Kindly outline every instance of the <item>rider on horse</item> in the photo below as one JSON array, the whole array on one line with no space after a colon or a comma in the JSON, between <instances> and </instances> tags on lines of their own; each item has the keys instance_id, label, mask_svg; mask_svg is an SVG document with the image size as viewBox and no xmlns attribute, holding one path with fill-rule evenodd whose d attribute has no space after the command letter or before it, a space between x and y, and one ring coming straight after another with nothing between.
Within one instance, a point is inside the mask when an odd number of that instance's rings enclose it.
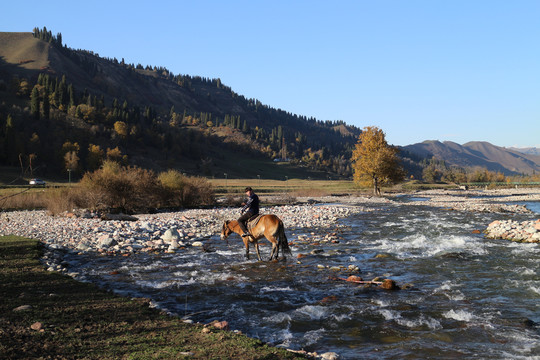
<instances>
[{"instance_id":1,"label":"rider on horse","mask_svg":"<svg viewBox=\"0 0 540 360\"><path fill-rule=\"evenodd\" d=\"M250 236L249 232L247 231L246 224L249 219L259 214L259 199L257 195L253 191L252 187L246 187L245 192L248 197L241 211L242 215L238 219L237 221L243 232L242 237Z\"/></svg>"}]
</instances>

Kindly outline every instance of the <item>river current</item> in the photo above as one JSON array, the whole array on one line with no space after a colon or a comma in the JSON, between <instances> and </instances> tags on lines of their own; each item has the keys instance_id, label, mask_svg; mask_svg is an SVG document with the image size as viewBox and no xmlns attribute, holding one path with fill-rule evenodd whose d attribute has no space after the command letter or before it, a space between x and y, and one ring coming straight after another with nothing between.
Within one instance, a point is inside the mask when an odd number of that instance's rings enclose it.
<instances>
[{"instance_id":1,"label":"river current","mask_svg":"<svg viewBox=\"0 0 540 360\"><path fill-rule=\"evenodd\" d=\"M227 320L231 328L275 345L300 350L338 353L342 359L454 359L540 359L540 245L485 239L481 233L491 221L498 219L530 220L538 215L475 214L413 205L404 200L401 205L389 205L372 212L361 213L339 221L338 243L322 243L310 241L314 233L328 234L329 230L303 229L286 232L294 255L279 263L257 262L253 250L251 260L243 259L244 250L239 237L232 235L228 244L219 240L219 233L207 240L206 251L192 247L174 254L140 254L128 257L103 256L92 254L66 256L70 271L77 271L87 280L125 296L151 298L153 304L175 315L206 323L216 320ZM370 280L378 276L395 280L398 285L409 285L407 289L393 291L359 285L341 280L351 274ZM270 246L260 246L264 260L270 256ZM348 272L349 265L358 266L359 272ZM297 259L299 253L307 256Z\"/></svg>"}]
</instances>

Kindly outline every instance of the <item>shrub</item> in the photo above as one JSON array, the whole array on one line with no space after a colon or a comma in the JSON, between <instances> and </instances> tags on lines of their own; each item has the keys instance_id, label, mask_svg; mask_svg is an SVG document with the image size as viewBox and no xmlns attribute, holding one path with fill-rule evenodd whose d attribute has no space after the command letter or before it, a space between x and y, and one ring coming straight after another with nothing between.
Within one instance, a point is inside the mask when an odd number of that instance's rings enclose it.
<instances>
[{"instance_id":1,"label":"shrub","mask_svg":"<svg viewBox=\"0 0 540 360\"><path fill-rule=\"evenodd\" d=\"M92 173L86 173L81 180L82 200L88 207L97 210L117 210L125 212L145 211L152 208L159 206L159 201L161 190L154 172L136 167L122 167L117 163L110 161L105 161L101 169L97 170Z\"/></svg>"},{"instance_id":2,"label":"shrub","mask_svg":"<svg viewBox=\"0 0 540 360\"><path fill-rule=\"evenodd\" d=\"M162 188L162 200L165 205L170 206L190 207L204 205L211 205L214 201L214 192L211 184L205 178L197 177L186 177L176 170L170 170L159 174L158 179Z\"/></svg>"}]
</instances>

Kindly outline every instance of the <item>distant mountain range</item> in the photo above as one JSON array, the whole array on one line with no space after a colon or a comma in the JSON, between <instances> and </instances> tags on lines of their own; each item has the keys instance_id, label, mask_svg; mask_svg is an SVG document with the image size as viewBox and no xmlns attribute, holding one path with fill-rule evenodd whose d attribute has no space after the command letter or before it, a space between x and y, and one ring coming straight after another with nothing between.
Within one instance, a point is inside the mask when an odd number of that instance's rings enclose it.
<instances>
[{"instance_id":1,"label":"distant mountain range","mask_svg":"<svg viewBox=\"0 0 540 360\"><path fill-rule=\"evenodd\" d=\"M452 165L467 168L481 167L489 170L503 173L506 175L527 174L531 174L540 172L540 156L537 148L520 149L500 147L487 142L474 141L462 145L449 141L424 141L424 142L402 147L402 153L415 156L418 158L430 158L434 157L445 161L448 165Z\"/></svg>"},{"instance_id":2,"label":"distant mountain range","mask_svg":"<svg viewBox=\"0 0 540 360\"><path fill-rule=\"evenodd\" d=\"M525 148L513 147L508 148L508 149L522 153L530 155L535 155L540 156L540 149L535 147L527 147Z\"/></svg>"}]
</instances>

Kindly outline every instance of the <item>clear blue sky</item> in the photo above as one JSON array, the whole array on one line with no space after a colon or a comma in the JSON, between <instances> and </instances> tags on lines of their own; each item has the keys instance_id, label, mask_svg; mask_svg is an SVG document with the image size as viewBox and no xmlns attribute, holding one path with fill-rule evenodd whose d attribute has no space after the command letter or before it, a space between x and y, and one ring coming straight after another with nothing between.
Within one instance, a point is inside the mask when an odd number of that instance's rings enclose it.
<instances>
[{"instance_id":1,"label":"clear blue sky","mask_svg":"<svg viewBox=\"0 0 540 360\"><path fill-rule=\"evenodd\" d=\"M164 66L175 74L187 74L219 79L238 93L273 107L322 120L341 120L359 127L377 126L384 130L390 144L405 145L428 140L453 141L461 144L471 141L487 141L500 146L540 146L540 1L457 0L335 1L280 1L158 1L27 1L4 1L0 14L0 31L26 31L45 26L55 34L61 32L65 44L72 48L91 50L104 57L123 59L129 63Z\"/></svg>"}]
</instances>

